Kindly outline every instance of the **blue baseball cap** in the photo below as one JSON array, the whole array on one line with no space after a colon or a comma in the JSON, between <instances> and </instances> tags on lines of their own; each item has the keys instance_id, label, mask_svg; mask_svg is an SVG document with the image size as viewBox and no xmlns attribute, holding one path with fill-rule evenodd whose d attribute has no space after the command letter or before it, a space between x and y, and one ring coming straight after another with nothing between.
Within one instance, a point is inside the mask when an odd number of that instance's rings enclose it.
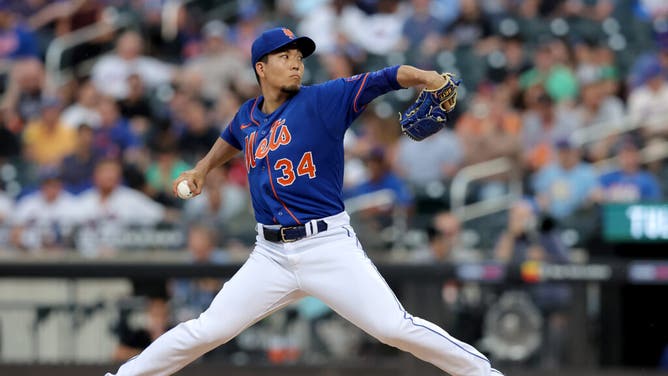
<instances>
[{"instance_id":1,"label":"blue baseball cap","mask_svg":"<svg viewBox=\"0 0 668 376\"><path fill-rule=\"evenodd\" d=\"M570 139L566 137L562 137L562 138L557 139L554 144L557 150L570 150L575 148L575 145Z\"/></svg>"},{"instance_id":2,"label":"blue baseball cap","mask_svg":"<svg viewBox=\"0 0 668 376\"><path fill-rule=\"evenodd\" d=\"M253 67L262 57L287 45L292 43L296 43L296 48L301 52L304 58L312 54L316 48L315 42L311 39L307 37L296 37L292 31L283 27L277 27L264 32L252 43L252 63Z\"/></svg>"}]
</instances>

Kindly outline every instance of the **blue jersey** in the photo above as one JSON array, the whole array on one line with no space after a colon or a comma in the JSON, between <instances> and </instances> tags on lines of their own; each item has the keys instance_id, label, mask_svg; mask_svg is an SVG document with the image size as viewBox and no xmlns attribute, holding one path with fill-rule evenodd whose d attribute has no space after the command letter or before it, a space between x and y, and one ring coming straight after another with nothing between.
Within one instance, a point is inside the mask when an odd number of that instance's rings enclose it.
<instances>
[{"instance_id":1,"label":"blue jersey","mask_svg":"<svg viewBox=\"0 0 668 376\"><path fill-rule=\"evenodd\" d=\"M343 141L344 133L355 119L374 98L387 92L401 88L397 80L398 65L378 71L330 81L318 85L302 86L299 92L285 102L270 115L260 111L262 96L248 101L242 105L234 118L222 133L221 138L244 153L252 202L256 219L259 223L289 225L302 224L310 220L334 215L344 211L342 196L344 158Z\"/></svg>"},{"instance_id":2,"label":"blue jersey","mask_svg":"<svg viewBox=\"0 0 668 376\"><path fill-rule=\"evenodd\" d=\"M659 184L654 176L647 172L641 171L634 173L626 173L619 170L602 175L599 180L606 193L607 199L611 201L628 202L647 200L661 200L661 190Z\"/></svg>"}]
</instances>

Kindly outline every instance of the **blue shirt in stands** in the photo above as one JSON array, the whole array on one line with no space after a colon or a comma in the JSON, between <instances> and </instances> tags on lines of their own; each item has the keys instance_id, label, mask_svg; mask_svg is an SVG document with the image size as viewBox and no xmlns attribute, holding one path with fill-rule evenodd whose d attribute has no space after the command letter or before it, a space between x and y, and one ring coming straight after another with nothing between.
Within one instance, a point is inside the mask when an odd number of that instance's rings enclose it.
<instances>
[{"instance_id":1,"label":"blue shirt in stands","mask_svg":"<svg viewBox=\"0 0 668 376\"><path fill-rule=\"evenodd\" d=\"M556 218L562 218L566 217L574 212L585 203L590 196L593 190L597 185L597 179L595 171L589 164L581 163L570 169L566 170L557 163L553 163L540 170L533 178L533 186L534 192L538 195L545 195L549 200L549 205L548 212Z\"/></svg>"},{"instance_id":2,"label":"blue shirt in stands","mask_svg":"<svg viewBox=\"0 0 668 376\"><path fill-rule=\"evenodd\" d=\"M12 59L28 57L38 57L38 51L36 39L32 31L21 25L5 30L0 30L0 59Z\"/></svg>"},{"instance_id":3,"label":"blue shirt in stands","mask_svg":"<svg viewBox=\"0 0 668 376\"><path fill-rule=\"evenodd\" d=\"M661 199L661 192L659 184L655 177L649 173L644 171L640 171L633 173L628 173L618 170L602 175L599 180L600 184L604 190L607 201L622 202L649 201Z\"/></svg>"},{"instance_id":4,"label":"blue shirt in stands","mask_svg":"<svg viewBox=\"0 0 668 376\"><path fill-rule=\"evenodd\" d=\"M413 200L412 194L404 182L392 172L388 172L377 181L368 181L344 191L344 198L346 199L386 189L390 190L394 193L395 199L395 203L401 206L407 206L411 204Z\"/></svg>"}]
</instances>

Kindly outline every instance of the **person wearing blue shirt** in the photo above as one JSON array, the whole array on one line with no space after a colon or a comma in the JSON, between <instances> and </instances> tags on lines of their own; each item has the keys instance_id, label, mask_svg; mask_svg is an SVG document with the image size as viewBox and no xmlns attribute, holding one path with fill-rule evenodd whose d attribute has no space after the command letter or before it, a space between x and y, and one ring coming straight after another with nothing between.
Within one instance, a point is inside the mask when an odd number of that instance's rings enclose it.
<instances>
[{"instance_id":1,"label":"person wearing blue shirt","mask_svg":"<svg viewBox=\"0 0 668 376\"><path fill-rule=\"evenodd\" d=\"M6 1L0 1L0 64L7 60L11 61L19 58L38 57L37 41L33 32L23 25L15 22L13 14Z\"/></svg>"},{"instance_id":2,"label":"person wearing blue shirt","mask_svg":"<svg viewBox=\"0 0 668 376\"><path fill-rule=\"evenodd\" d=\"M241 152L244 156L257 231L255 248L240 270L226 283L208 308L198 318L182 323L159 338L138 356L120 367L117 376L153 375L173 374L208 351L231 340L242 331L268 315L303 297L312 296L322 301L343 317L384 343L408 352L450 374L460 376L497 376L503 374L492 368L489 360L472 346L456 339L435 324L414 316L405 310L363 249L346 213L342 196L344 157L343 138L347 129L373 99L387 92L417 85L436 90L447 83L438 72L421 70L408 65L396 66L310 86L301 85L304 69L303 59L315 51L315 43L309 38L295 36L291 30L279 27L265 31L252 44L252 62L262 95L245 102L206 156L197 163L194 169L184 172L174 183L174 194L179 183L186 181L191 195L200 195L207 173Z\"/></svg>"},{"instance_id":3,"label":"person wearing blue shirt","mask_svg":"<svg viewBox=\"0 0 668 376\"><path fill-rule=\"evenodd\" d=\"M371 151L365 158L365 160L369 177L366 181L343 192L344 199L351 198L387 189L393 193L395 199L394 201L397 205L405 208L411 205L413 201L412 195L406 184L392 171L386 159L385 152L378 148Z\"/></svg>"},{"instance_id":4,"label":"person wearing blue shirt","mask_svg":"<svg viewBox=\"0 0 668 376\"><path fill-rule=\"evenodd\" d=\"M585 206L593 198L598 184L596 173L592 166L581 161L581 151L567 139L559 139L555 145L557 152L556 160L538 171L532 180L532 186L540 207L555 218L562 219L572 214L577 210Z\"/></svg>"},{"instance_id":5,"label":"person wearing blue shirt","mask_svg":"<svg viewBox=\"0 0 668 376\"><path fill-rule=\"evenodd\" d=\"M98 104L98 108L101 118L101 126L95 129L94 140L94 147L97 152L104 157L111 158L118 158L127 157L128 151L136 149L141 145L139 137L132 132L130 124L128 120L120 116L117 104L112 98L102 98Z\"/></svg>"},{"instance_id":6,"label":"person wearing blue shirt","mask_svg":"<svg viewBox=\"0 0 668 376\"><path fill-rule=\"evenodd\" d=\"M599 180L602 189L604 194L604 201L609 202L626 202L649 201L657 201L662 198L661 189L657 180L651 173L641 170L638 146L633 140L627 139L621 142L618 148L619 169L610 172L602 175Z\"/></svg>"}]
</instances>

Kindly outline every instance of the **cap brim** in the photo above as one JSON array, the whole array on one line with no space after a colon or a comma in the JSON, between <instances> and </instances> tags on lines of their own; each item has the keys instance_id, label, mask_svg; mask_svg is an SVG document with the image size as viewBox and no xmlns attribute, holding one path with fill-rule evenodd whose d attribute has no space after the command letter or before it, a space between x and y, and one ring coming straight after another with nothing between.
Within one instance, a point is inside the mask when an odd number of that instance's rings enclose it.
<instances>
[{"instance_id":1,"label":"cap brim","mask_svg":"<svg viewBox=\"0 0 668 376\"><path fill-rule=\"evenodd\" d=\"M302 57L305 58L311 55L315 50L316 46L314 41L308 37L303 36L295 39L290 40L271 51L268 53L272 53L275 51L279 50L288 45L295 43L298 50L302 53Z\"/></svg>"}]
</instances>

